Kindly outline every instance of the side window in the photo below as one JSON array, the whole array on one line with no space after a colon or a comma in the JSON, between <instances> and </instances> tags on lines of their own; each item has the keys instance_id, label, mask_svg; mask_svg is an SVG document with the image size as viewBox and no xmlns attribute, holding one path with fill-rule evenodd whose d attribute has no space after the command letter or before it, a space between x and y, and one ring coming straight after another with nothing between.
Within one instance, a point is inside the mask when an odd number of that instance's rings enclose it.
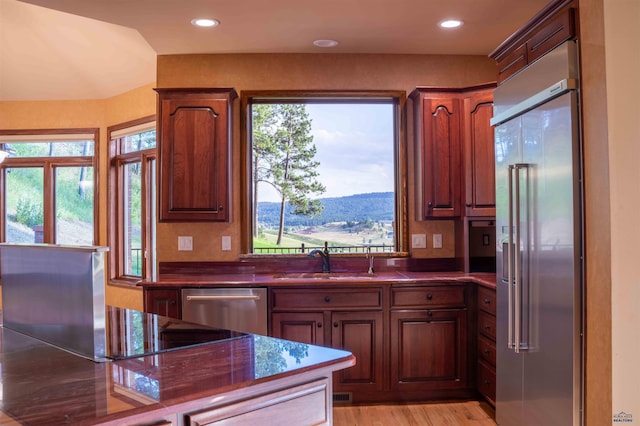
<instances>
[{"instance_id":1,"label":"side window","mask_svg":"<svg viewBox=\"0 0 640 426\"><path fill-rule=\"evenodd\" d=\"M109 190L109 243L111 250L109 259L110 281L133 284L141 279L155 279L156 167L156 141L155 116L108 128L110 147Z\"/></svg>"},{"instance_id":2,"label":"side window","mask_svg":"<svg viewBox=\"0 0 640 426\"><path fill-rule=\"evenodd\" d=\"M74 245L94 245L97 240L95 195L96 191L94 184L96 178L95 155L98 150L98 129L93 129L28 130L0 131L0 151L4 152L5 159L0 163L0 241L12 243L44 243Z\"/></svg>"}]
</instances>

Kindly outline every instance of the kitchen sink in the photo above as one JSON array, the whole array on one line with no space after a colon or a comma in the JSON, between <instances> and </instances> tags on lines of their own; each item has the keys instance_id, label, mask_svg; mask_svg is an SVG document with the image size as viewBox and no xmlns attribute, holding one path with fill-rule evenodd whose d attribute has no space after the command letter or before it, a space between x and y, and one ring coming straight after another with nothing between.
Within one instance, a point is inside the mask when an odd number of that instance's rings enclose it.
<instances>
[{"instance_id":1,"label":"kitchen sink","mask_svg":"<svg viewBox=\"0 0 640 426\"><path fill-rule=\"evenodd\" d=\"M334 280L363 279L372 279L376 275L365 272L345 272L323 273L317 273L305 272L303 273L284 273L274 274L272 278L285 280L288 279L294 279L301 280L299 279Z\"/></svg>"}]
</instances>

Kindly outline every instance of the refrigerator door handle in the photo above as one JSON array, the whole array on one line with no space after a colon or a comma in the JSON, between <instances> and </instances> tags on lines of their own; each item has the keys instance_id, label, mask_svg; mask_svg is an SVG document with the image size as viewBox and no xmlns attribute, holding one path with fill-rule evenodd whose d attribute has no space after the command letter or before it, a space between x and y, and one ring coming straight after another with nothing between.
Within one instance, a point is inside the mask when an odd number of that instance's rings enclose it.
<instances>
[{"instance_id":1,"label":"refrigerator door handle","mask_svg":"<svg viewBox=\"0 0 640 426\"><path fill-rule=\"evenodd\" d=\"M515 241L514 284L514 307L513 311L514 319L514 350L517 354L528 348L528 344L522 342L522 314L523 296L522 292L523 288L523 279L522 272L523 268L522 245L522 229L521 210L520 177L522 169L526 172L525 179L526 197L528 197L529 164L519 163L514 165L515 175Z\"/></svg>"},{"instance_id":2,"label":"refrigerator door handle","mask_svg":"<svg viewBox=\"0 0 640 426\"><path fill-rule=\"evenodd\" d=\"M521 240L520 205L520 165L516 164L514 167L515 171L515 179L514 183L515 189L514 193L515 211L515 234L514 249L515 253L514 272L514 281L512 285L514 286L514 300L513 304L514 326L514 351L519 354L520 350L520 342L521 334L520 323L521 307L520 302L521 296L520 291L520 284L521 264L522 260L520 238Z\"/></svg>"},{"instance_id":3,"label":"refrigerator door handle","mask_svg":"<svg viewBox=\"0 0 640 426\"><path fill-rule=\"evenodd\" d=\"M508 169L508 228L507 251L507 300L508 298L507 307L507 338L508 340L507 345L509 349L515 349L513 332L514 330L513 323L514 319L513 310L514 305L513 300L513 288L514 284L513 267L513 249L514 245L513 236L514 232L513 209L514 196L513 191L513 177L515 166L509 164Z\"/></svg>"}]
</instances>

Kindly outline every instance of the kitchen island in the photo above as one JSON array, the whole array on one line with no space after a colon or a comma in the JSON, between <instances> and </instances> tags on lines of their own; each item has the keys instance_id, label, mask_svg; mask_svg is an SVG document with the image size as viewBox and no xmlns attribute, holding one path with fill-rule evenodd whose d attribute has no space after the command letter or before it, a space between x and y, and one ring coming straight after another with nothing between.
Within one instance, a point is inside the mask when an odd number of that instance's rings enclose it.
<instances>
[{"instance_id":1,"label":"kitchen island","mask_svg":"<svg viewBox=\"0 0 640 426\"><path fill-rule=\"evenodd\" d=\"M53 424L108 425L138 424L191 425L215 424L223 421L227 424L331 424L332 396L332 372L355 365L355 356L345 351L251 334L231 332L191 324L171 318L119 308L108 308L107 323L109 353L115 354L112 361L96 362L5 327L0 328L0 362L2 385L2 399L0 403L0 424L49 425Z\"/></svg>"}]
</instances>

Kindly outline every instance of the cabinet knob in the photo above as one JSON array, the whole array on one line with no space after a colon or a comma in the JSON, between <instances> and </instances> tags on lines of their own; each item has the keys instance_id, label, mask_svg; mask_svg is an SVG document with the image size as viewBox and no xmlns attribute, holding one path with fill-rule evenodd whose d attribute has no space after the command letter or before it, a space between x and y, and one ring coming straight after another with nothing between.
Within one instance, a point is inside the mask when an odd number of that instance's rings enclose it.
<instances>
[{"instance_id":1,"label":"cabinet knob","mask_svg":"<svg viewBox=\"0 0 640 426\"><path fill-rule=\"evenodd\" d=\"M485 380L484 383L486 385L490 385L491 383L491 381L487 380Z\"/></svg>"},{"instance_id":2,"label":"cabinet knob","mask_svg":"<svg viewBox=\"0 0 640 426\"><path fill-rule=\"evenodd\" d=\"M472 205L471 203L466 203L466 207L470 208Z\"/></svg>"},{"instance_id":3,"label":"cabinet knob","mask_svg":"<svg viewBox=\"0 0 640 426\"><path fill-rule=\"evenodd\" d=\"M330 296L325 296L324 301L327 303L329 303L331 300Z\"/></svg>"},{"instance_id":4,"label":"cabinet knob","mask_svg":"<svg viewBox=\"0 0 640 426\"><path fill-rule=\"evenodd\" d=\"M224 210L224 206L220 205L218 208L219 211L223 211Z\"/></svg>"},{"instance_id":5,"label":"cabinet knob","mask_svg":"<svg viewBox=\"0 0 640 426\"><path fill-rule=\"evenodd\" d=\"M322 323L318 322L320 323L317 323L317 328L322 328Z\"/></svg>"},{"instance_id":6,"label":"cabinet knob","mask_svg":"<svg viewBox=\"0 0 640 426\"><path fill-rule=\"evenodd\" d=\"M427 206L430 210L432 207L432 202L428 202L427 205Z\"/></svg>"},{"instance_id":7,"label":"cabinet knob","mask_svg":"<svg viewBox=\"0 0 640 426\"><path fill-rule=\"evenodd\" d=\"M429 293L428 295L427 293L427 297L426 295L427 300L431 301L433 299L433 295Z\"/></svg>"},{"instance_id":8,"label":"cabinet knob","mask_svg":"<svg viewBox=\"0 0 640 426\"><path fill-rule=\"evenodd\" d=\"M491 325L487 324L484 326L485 330L491 330L492 326L491 328Z\"/></svg>"},{"instance_id":9,"label":"cabinet knob","mask_svg":"<svg viewBox=\"0 0 640 426\"><path fill-rule=\"evenodd\" d=\"M483 302L485 303L483 304L489 305L491 302L491 300L487 298L485 298Z\"/></svg>"},{"instance_id":10,"label":"cabinet knob","mask_svg":"<svg viewBox=\"0 0 640 426\"><path fill-rule=\"evenodd\" d=\"M177 301L172 299L172 300L169 301L169 304L172 305L176 305L177 303Z\"/></svg>"},{"instance_id":11,"label":"cabinet knob","mask_svg":"<svg viewBox=\"0 0 640 426\"><path fill-rule=\"evenodd\" d=\"M483 350L484 354L489 354L490 353L489 349L485 349Z\"/></svg>"},{"instance_id":12,"label":"cabinet knob","mask_svg":"<svg viewBox=\"0 0 640 426\"><path fill-rule=\"evenodd\" d=\"M338 328L339 327L339 323L338 322L334 322L333 325L334 328Z\"/></svg>"},{"instance_id":13,"label":"cabinet knob","mask_svg":"<svg viewBox=\"0 0 640 426\"><path fill-rule=\"evenodd\" d=\"M432 317L433 314L432 311L428 311L427 314L429 317Z\"/></svg>"}]
</instances>

